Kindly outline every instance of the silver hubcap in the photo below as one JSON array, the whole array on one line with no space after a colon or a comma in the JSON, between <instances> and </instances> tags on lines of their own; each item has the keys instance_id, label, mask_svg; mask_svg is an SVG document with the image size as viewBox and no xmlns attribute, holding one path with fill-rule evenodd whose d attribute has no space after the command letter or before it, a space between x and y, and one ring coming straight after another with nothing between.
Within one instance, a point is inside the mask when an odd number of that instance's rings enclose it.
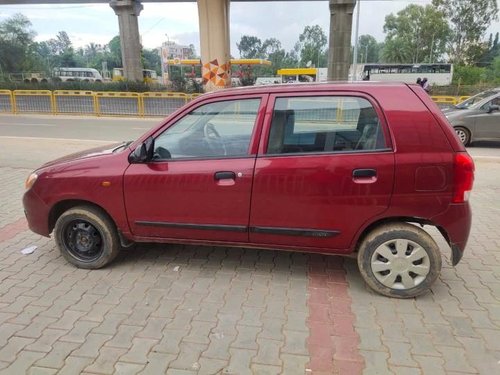
<instances>
[{"instance_id":1,"label":"silver hubcap","mask_svg":"<svg viewBox=\"0 0 500 375\"><path fill-rule=\"evenodd\" d=\"M455 131L459 138L462 143L465 143L467 138L467 134L463 130L459 129L456 129Z\"/></svg>"},{"instance_id":2,"label":"silver hubcap","mask_svg":"<svg viewBox=\"0 0 500 375\"><path fill-rule=\"evenodd\" d=\"M413 241L402 239L396 239L384 243L375 250L371 258L371 268L374 275L379 282L385 286L394 289L402 290L414 288L425 280L430 270L430 260L426 251L419 245Z\"/></svg>"}]
</instances>

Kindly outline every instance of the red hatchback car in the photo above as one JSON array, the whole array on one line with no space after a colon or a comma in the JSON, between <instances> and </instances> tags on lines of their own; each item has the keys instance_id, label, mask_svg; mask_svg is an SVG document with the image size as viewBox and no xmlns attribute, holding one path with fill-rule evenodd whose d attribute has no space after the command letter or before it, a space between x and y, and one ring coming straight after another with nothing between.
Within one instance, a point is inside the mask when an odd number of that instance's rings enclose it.
<instances>
[{"instance_id":1,"label":"red hatchback car","mask_svg":"<svg viewBox=\"0 0 500 375\"><path fill-rule=\"evenodd\" d=\"M471 214L468 198L474 180L474 164L442 113L420 87L405 84L347 83L266 86L226 90L204 95L170 115L164 122L134 142L97 149L69 156L44 165L27 178L24 205L30 227L34 232L46 236L53 232L57 245L65 258L78 267L93 269L102 267L113 260L121 248L136 242L159 242L268 248L330 254L357 254L361 274L370 287L386 296L411 297L424 293L437 278L441 268L441 253L433 238L417 225L436 226L450 245L454 266L461 258L470 232Z\"/></svg>"}]
</instances>

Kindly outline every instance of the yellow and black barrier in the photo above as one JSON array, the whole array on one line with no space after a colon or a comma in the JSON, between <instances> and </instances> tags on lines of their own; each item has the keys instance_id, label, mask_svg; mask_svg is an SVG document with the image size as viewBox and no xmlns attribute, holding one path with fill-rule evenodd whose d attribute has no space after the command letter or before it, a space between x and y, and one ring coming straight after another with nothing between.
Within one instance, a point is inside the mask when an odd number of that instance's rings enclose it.
<instances>
[{"instance_id":1,"label":"yellow and black barrier","mask_svg":"<svg viewBox=\"0 0 500 375\"><path fill-rule=\"evenodd\" d=\"M92 115L96 113L96 97L92 91L83 91L61 90L57 90L53 92L54 110L55 114L61 114Z\"/></svg>"},{"instance_id":2,"label":"yellow and black barrier","mask_svg":"<svg viewBox=\"0 0 500 375\"><path fill-rule=\"evenodd\" d=\"M52 91L48 90L13 90L13 97L14 113L29 113L54 114L54 106L53 95Z\"/></svg>"},{"instance_id":3,"label":"yellow and black barrier","mask_svg":"<svg viewBox=\"0 0 500 375\"><path fill-rule=\"evenodd\" d=\"M14 111L13 98L12 92L9 90L0 90L0 113L13 113Z\"/></svg>"},{"instance_id":4,"label":"yellow and black barrier","mask_svg":"<svg viewBox=\"0 0 500 375\"><path fill-rule=\"evenodd\" d=\"M95 92L96 104L96 114L99 116L143 116L140 93L132 92Z\"/></svg>"},{"instance_id":5,"label":"yellow and black barrier","mask_svg":"<svg viewBox=\"0 0 500 375\"><path fill-rule=\"evenodd\" d=\"M432 100L438 104L450 105L454 105L458 102L456 97L450 96L431 96Z\"/></svg>"},{"instance_id":6,"label":"yellow and black barrier","mask_svg":"<svg viewBox=\"0 0 500 375\"><path fill-rule=\"evenodd\" d=\"M142 101L143 115L146 116L165 116L173 112L188 102L192 98L188 95L183 93L178 93L170 92L172 93L154 92L146 92L141 94Z\"/></svg>"},{"instance_id":7,"label":"yellow and black barrier","mask_svg":"<svg viewBox=\"0 0 500 375\"><path fill-rule=\"evenodd\" d=\"M0 90L0 113L24 113L61 114L107 116L135 116L139 117L160 116L166 116L202 94L189 94L174 92L147 92L143 93L125 92L103 92L60 90L53 91L45 90ZM336 119L348 122L355 119L356 111L348 106L343 104L337 108L335 115ZM449 106L454 105L468 98L468 96L434 96L430 97L440 106Z\"/></svg>"}]
</instances>

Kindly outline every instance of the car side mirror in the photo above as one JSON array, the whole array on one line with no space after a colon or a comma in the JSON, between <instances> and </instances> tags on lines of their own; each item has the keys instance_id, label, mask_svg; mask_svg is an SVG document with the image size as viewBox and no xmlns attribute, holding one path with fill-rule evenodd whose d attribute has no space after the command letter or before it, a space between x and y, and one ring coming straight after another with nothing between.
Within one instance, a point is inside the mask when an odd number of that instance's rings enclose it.
<instances>
[{"instance_id":1,"label":"car side mirror","mask_svg":"<svg viewBox=\"0 0 500 375\"><path fill-rule=\"evenodd\" d=\"M500 106L498 105L490 105L488 109L487 113L492 113L494 111L498 111L500 110Z\"/></svg>"},{"instance_id":2,"label":"car side mirror","mask_svg":"<svg viewBox=\"0 0 500 375\"><path fill-rule=\"evenodd\" d=\"M151 161L153 159L154 149L154 141L153 137L149 137L143 142L129 155L128 159L129 163L143 163Z\"/></svg>"}]
</instances>

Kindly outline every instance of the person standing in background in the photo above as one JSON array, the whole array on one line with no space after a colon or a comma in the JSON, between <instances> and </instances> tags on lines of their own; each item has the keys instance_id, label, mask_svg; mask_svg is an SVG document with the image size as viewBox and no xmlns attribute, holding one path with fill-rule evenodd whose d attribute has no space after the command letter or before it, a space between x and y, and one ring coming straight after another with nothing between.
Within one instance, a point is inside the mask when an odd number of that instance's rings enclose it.
<instances>
[{"instance_id":1,"label":"person standing in background","mask_svg":"<svg viewBox=\"0 0 500 375\"><path fill-rule=\"evenodd\" d=\"M430 85L427 78L423 78L421 82L422 87L424 90L425 91L429 94L431 89Z\"/></svg>"}]
</instances>

